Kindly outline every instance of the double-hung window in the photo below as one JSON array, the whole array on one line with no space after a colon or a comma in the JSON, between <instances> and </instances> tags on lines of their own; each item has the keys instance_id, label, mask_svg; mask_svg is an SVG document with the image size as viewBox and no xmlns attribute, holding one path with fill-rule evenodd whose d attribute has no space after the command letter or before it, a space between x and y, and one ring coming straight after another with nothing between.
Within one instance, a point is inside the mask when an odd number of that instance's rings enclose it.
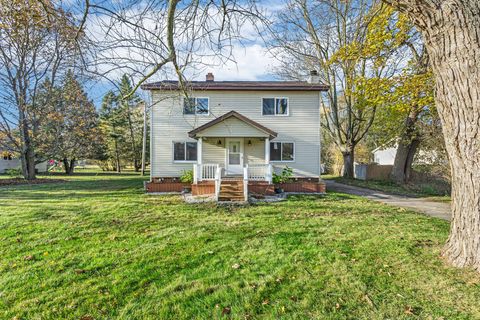
<instances>
[{"instance_id":1,"label":"double-hung window","mask_svg":"<svg viewBox=\"0 0 480 320\"><path fill-rule=\"evenodd\" d=\"M270 142L270 161L292 162L295 160L295 147L293 142Z\"/></svg>"},{"instance_id":2,"label":"double-hung window","mask_svg":"<svg viewBox=\"0 0 480 320\"><path fill-rule=\"evenodd\" d=\"M191 97L193 98L184 98L184 104L183 113L187 115L209 115L209 98Z\"/></svg>"},{"instance_id":3,"label":"double-hung window","mask_svg":"<svg viewBox=\"0 0 480 320\"><path fill-rule=\"evenodd\" d=\"M197 142L173 142L173 159L175 162L190 161L192 162L197 161Z\"/></svg>"},{"instance_id":4,"label":"double-hung window","mask_svg":"<svg viewBox=\"0 0 480 320\"><path fill-rule=\"evenodd\" d=\"M289 103L288 98L282 97L276 97L274 98L262 98L262 115L286 116L290 115L289 114Z\"/></svg>"}]
</instances>

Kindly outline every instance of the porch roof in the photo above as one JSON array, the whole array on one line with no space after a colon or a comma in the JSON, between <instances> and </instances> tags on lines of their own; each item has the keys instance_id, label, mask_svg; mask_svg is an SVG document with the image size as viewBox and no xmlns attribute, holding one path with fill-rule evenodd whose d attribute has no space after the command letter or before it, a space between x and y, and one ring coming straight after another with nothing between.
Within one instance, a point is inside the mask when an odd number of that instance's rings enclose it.
<instances>
[{"instance_id":1,"label":"porch roof","mask_svg":"<svg viewBox=\"0 0 480 320\"><path fill-rule=\"evenodd\" d=\"M258 123L235 111L231 111L207 123L192 130L188 133L190 137L194 138L207 137L263 137L272 139L276 137L277 133L270 129Z\"/></svg>"}]
</instances>

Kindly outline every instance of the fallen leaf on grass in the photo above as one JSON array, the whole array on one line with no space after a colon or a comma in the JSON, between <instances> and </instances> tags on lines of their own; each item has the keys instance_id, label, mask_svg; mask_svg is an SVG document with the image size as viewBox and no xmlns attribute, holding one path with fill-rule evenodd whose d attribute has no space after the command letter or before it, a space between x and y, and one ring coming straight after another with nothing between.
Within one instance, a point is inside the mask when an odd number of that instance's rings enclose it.
<instances>
[{"instance_id":1,"label":"fallen leaf on grass","mask_svg":"<svg viewBox=\"0 0 480 320\"><path fill-rule=\"evenodd\" d=\"M78 274L82 274L86 272L86 270L82 269L75 269L75 273Z\"/></svg>"},{"instance_id":2,"label":"fallen leaf on grass","mask_svg":"<svg viewBox=\"0 0 480 320\"><path fill-rule=\"evenodd\" d=\"M228 307L224 307L222 311L222 315L227 315L231 313L231 308L227 306Z\"/></svg>"},{"instance_id":3,"label":"fallen leaf on grass","mask_svg":"<svg viewBox=\"0 0 480 320\"><path fill-rule=\"evenodd\" d=\"M365 294L364 298L367 302L372 308L375 308L375 306L373 302L367 294Z\"/></svg>"},{"instance_id":4,"label":"fallen leaf on grass","mask_svg":"<svg viewBox=\"0 0 480 320\"><path fill-rule=\"evenodd\" d=\"M233 265L232 264L232 268L235 269L239 269L240 268L240 264L236 263Z\"/></svg>"},{"instance_id":5,"label":"fallen leaf on grass","mask_svg":"<svg viewBox=\"0 0 480 320\"><path fill-rule=\"evenodd\" d=\"M24 257L24 260L29 261L30 261L34 259L34 256L32 255L28 255Z\"/></svg>"},{"instance_id":6,"label":"fallen leaf on grass","mask_svg":"<svg viewBox=\"0 0 480 320\"><path fill-rule=\"evenodd\" d=\"M262 305L266 305L269 304L269 300L267 299L265 299L262 303Z\"/></svg>"},{"instance_id":7,"label":"fallen leaf on grass","mask_svg":"<svg viewBox=\"0 0 480 320\"><path fill-rule=\"evenodd\" d=\"M413 307L409 306L408 305L405 309L404 313L410 315L415 315L415 311Z\"/></svg>"},{"instance_id":8,"label":"fallen leaf on grass","mask_svg":"<svg viewBox=\"0 0 480 320\"><path fill-rule=\"evenodd\" d=\"M94 320L93 316L87 315L85 315L81 317L80 320Z\"/></svg>"}]
</instances>

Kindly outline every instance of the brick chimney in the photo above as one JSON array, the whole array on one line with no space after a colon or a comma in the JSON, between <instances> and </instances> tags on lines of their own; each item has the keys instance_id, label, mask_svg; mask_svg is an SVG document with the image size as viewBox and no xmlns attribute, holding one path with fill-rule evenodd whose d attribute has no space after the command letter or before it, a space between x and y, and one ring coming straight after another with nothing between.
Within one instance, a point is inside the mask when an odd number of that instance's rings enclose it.
<instances>
[{"instance_id":1,"label":"brick chimney","mask_svg":"<svg viewBox=\"0 0 480 320\"><path fill-rule=\"evenodd\" d=\"M320 80L317 70L311 70L310 73L309 77L307 81L308 83L312 83L312 84L321 82L320 81Z\"/></svg>"},{"instance_id":2,"label":"brick chimney","mask_svg":"<svg viewBox=\"0 0 480 320\"><path fill-rule=\"evenodd\" d=\"M206 76L206 81L208 82L212 82L214 81L214 77L213 73L209 72Z\"/></svg>"}]
</instances>

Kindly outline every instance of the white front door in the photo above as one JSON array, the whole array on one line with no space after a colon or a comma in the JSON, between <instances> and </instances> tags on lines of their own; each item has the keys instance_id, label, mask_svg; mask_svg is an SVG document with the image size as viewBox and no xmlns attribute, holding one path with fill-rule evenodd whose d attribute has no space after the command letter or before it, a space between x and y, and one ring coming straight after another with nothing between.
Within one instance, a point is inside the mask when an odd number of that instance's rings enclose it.
<instances>
[{"instance_id":1,"label":"white front door","mask_svg":"<svg viewBox=\"0 0 480 320\"><path fill-rule=\"evenodd\" d=\"M227 138L226 141L226 175L237 175L243 173L243 139L236 138Z\"/></svg>"}]
</instances>

